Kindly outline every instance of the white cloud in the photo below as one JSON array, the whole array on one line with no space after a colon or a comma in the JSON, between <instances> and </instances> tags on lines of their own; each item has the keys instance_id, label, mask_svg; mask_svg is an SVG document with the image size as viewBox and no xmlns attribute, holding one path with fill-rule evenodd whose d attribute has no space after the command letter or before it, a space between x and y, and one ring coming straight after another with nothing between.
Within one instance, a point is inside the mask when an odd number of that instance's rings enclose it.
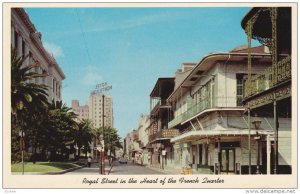
<instances>
[{"instance_id":1,"label":"white cloud","mask_svg":"<svg viewBox=\"0 0 300 194\"><path fill-rule=\"evenodd\" d=\"M64 54L61 47L55 44L47 42L46 41L43 45L47 51L55 57L55 58L64 57Z\"/></svg>"},{"instance_id":2,"label":"white cloud","mask_svg":"<svg viewBox=\"0 0 300 194\"><path fill-rule=\"evenodd\" d=\"M177 13L177 14L166 12L162 12L164 13L160 13L149 15L147 15L140 17L124 20L120 22L113 23L109 23L105 25L101 24L99 28L97 25L92 29L86 29L86 32L100 32L104 31L121 30L132 28L140 26L147 25L155 23L159 23L168 22L181 19L185 19L187 17L182 15ZM96 20L95 24L97 24Z\"/></svg>"},{"instance_id":3,"label":"white cloud","mask_svg":"<svg viewBox=\"0 0 300 194\"><path fill-rule=\"evenodd\" d=\"M81 82L85 85L95 85L101 82L102 78L98 73L94 72L88 72L84 74L86 75L82 78Z\"/></svg>"}]
</instances>

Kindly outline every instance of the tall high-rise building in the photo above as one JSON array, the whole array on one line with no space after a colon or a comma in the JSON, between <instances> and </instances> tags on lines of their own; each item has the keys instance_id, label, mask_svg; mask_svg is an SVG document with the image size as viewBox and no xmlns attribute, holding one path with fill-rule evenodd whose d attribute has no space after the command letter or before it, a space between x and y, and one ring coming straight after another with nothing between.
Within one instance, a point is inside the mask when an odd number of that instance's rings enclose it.
<instances>
[{"instance_id":1,"label":"tall high-rise building","mask_svg":"<svg viewBox=\"0 0 300 194\"><path fill-rule=\"evenodd\" d=\"M88 105L81 106L79 105L79 101L77 100L72 100L72 111L79 116L76 119L76 121L79 121L85 119L89 119L89 109Z\"/></svg>"},{"instance_id":2,"label":"tall high-rise building","mask_svg":"<svg viewBox=\"0 0 300 194\"><path fill-rule=\"evenodd\" d=\"M113 97L102 94L96 93L91 93L88 103L89 109L89 118L93 123L95 128L96 127L103 127L101 126L108 127L113 127L113 103L112 98Z\"/></svg>"}]
</instances>

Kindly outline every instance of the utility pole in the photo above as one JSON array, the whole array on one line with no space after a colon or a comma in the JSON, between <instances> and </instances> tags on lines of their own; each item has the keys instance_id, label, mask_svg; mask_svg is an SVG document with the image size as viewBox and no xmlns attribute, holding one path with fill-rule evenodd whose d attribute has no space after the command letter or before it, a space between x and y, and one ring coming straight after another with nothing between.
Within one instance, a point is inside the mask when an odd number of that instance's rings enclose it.
<instances>
[{"instance_id":1,"label":"utility pole","mask_svg":"<svg viewBox=\"0 0 300 194\"><path fill-rule=\"evenodd\" d=\"M102 98L102 121L103 137L103 141L104 139L104 116L105 118L104 111L104 106L105 108L104 104L105 96L103 93ZM104 148L104 144L102 145L103 147L101 155L101 160L102 170L102 174L105 174L105 169L104 154L105 150Z\"/></svg>"},{"instance_id":2,"label":"utility pole","mask_svg":"<svg viewBox=\"0 0 300 194\"><path fill-rule=\"evenodd\" d=\"M98 147L96 148L100 151L99 160L99 174L105 174L105 159L104 155L105 151L104 132L105 134L104 120L105 114L104 116L105 110L105 103L104 105L105 97L104 92L106 92L112 89L112 86L107 84L105 81L104 83L98 84L97 84L95 89L92 93L97 95L102 94L102 128L102 132L100 140L100 144L96 146Z\"/></svg>"}]
</instances>

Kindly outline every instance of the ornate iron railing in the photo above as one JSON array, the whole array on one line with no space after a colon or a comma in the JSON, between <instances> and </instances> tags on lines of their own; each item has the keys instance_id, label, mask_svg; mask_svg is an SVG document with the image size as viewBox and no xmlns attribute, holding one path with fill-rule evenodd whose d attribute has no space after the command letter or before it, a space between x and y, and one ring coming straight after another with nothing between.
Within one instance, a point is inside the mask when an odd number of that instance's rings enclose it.
<instances>
[{"instance_id":1,"label":"ornate iron railing","mask_svg":"<svg viewBox=\"0 0 300 194\"><path fill-rule=\"evenodd\" d=\"M291 56L287 56L287 57L283 59L277 63L277 79L275 84L277 84L285 81L289 79L291 79Z\"/></svg>"},{"instance_id":2,"label":"ornate iron railing","mask_svg":"<svg viewBox=\"0 0 300 194\"><path fill-rule=\"evenodd\" d=\"M172 138L178 135L179 135L179 130L177 129L164 129L160 131L159 131L154 134L149 136L149 140L152 141L158 138Z\"/></svg>"},{"instance_id":3,"label":"ornate iron railing","mask_svg":"<svg viewBox=\"0 0 300 194\"><path fill-rule=\"evenodd\" d=\"M211 101L209 100L203 100L201 101L195 105L191 106L187 111L174 118L173 120L168 123L168 128L171 128L188 119L203 111L204 110L212 107L211 105Z\"/></svg>"},{"instance_id":4,"label":"ornate iron railing","mask_svg":"<svg viewBox=\"0 0 300 194\"><path fill-rule=\"evenodd\" d=\"M292 57L288 56L278 62L275 68L273 67L269 67L262 72L256 75L252 76L251 75L251 80L247 79L245 82L244 98L247 98L251 96L259 93L269 89L270 88L279 84L289 79L291 79L291 58ZM277 79L273 79L275 75L277 75Z\"/></svg>"}]
</instances>

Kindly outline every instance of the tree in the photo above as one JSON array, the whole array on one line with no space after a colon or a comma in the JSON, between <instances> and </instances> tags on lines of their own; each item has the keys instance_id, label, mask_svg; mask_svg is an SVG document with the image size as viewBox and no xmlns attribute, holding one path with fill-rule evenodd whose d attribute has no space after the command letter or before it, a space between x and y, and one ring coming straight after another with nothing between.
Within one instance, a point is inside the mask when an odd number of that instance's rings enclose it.
<instances>
[{"instance_id":1,"label":"tree","mask_svg":"<svg viewBox=\"0 0 300 194\"><path fill-rule=\"evenodd\" d=\"M109 127L101 127L99 128L95 128L94 133L94 134L96 137L100 135L101 133L103 136L103 137L105 144L105 154L107 154L108 150L112 151L109 153L114 153L114 151L115 147L119 147L121 148L122 146L120 142L121 138L119 136L117 132L117 129Z\"/></svg>"},{"instance_id":2,"label":"tree","mask_svg":"<svg viewBox=\"0 0 300 194\"><path fill-rule=\"evenodd\" d=\"M40 74L35 72L31 70L37 67L40 67L40 65L36 63L25 66L24 63L28 56L24 56L18 57L16 51L12 49L11 64L11 111L12 115L17 116L17 114L25 108L35 110L39 108L43 108L47 107L48 103L47 96L48 96L47 91L48 87L46 85L33 83L31 81L36 78L43 77L47 76L47 74Z\"/></svg>"},{"instance_id":3,"label":"tree","mask_svg":"<svg viewBox=\"0 0 300 194\"><path fill-rule=\"evenodd\" d=\"M87 156L87 152L91 151L90 150L90 143L92 142L93 136L94 136L92 132L93 132L92 122L90 120L84 119L78 123L78 131L75 132L75 145L77 145L79 151L78 152L78 158L80 155L80 151L83 146L84 148L86 158Z\"/></svg>"},{"instance_id":4,"label":"tree","mask_svg":"<svg viewBox=\"0 0 300 194\"><path fill-rule=\"evenodd\" d=\"M18 153L18 131L26 131L26 134L29 130L28 125L29 127L32 122L33 115L37 115L42 112L46 109L48 104L47 97L47 91L48 87L46 85L33 83L32 80L36 78L43 77L47 76L47 74L40 74L31 70L41 65L37 64L29 64L27 67L24 63L28 57L28 55L19 57L17 55L16 50L12 49L11 52L11 141L12 161L16 161ZM28 138L24 139L28 141Z\"/></svg>"},{"instance_id":5,"label":"tree","mask_svg":"<svg viewBox=\"0 0 300 194\"><path fill-rule=\"evenodd\" d=\"M45 134L47 138L46 146L49 151L50 149L51 155L51 160L60 160L67 157L70 152L71 146L74 145L75 140L74 135L78 130L78 126L74 119L76 118L76 114L75 114L69 110L72 110L60 101L53 102L49 107L48 113L48 117L45 123L45 127L47 130ZM70 145L70 149L66 148Z\"/></svg>"}]
</instances>

